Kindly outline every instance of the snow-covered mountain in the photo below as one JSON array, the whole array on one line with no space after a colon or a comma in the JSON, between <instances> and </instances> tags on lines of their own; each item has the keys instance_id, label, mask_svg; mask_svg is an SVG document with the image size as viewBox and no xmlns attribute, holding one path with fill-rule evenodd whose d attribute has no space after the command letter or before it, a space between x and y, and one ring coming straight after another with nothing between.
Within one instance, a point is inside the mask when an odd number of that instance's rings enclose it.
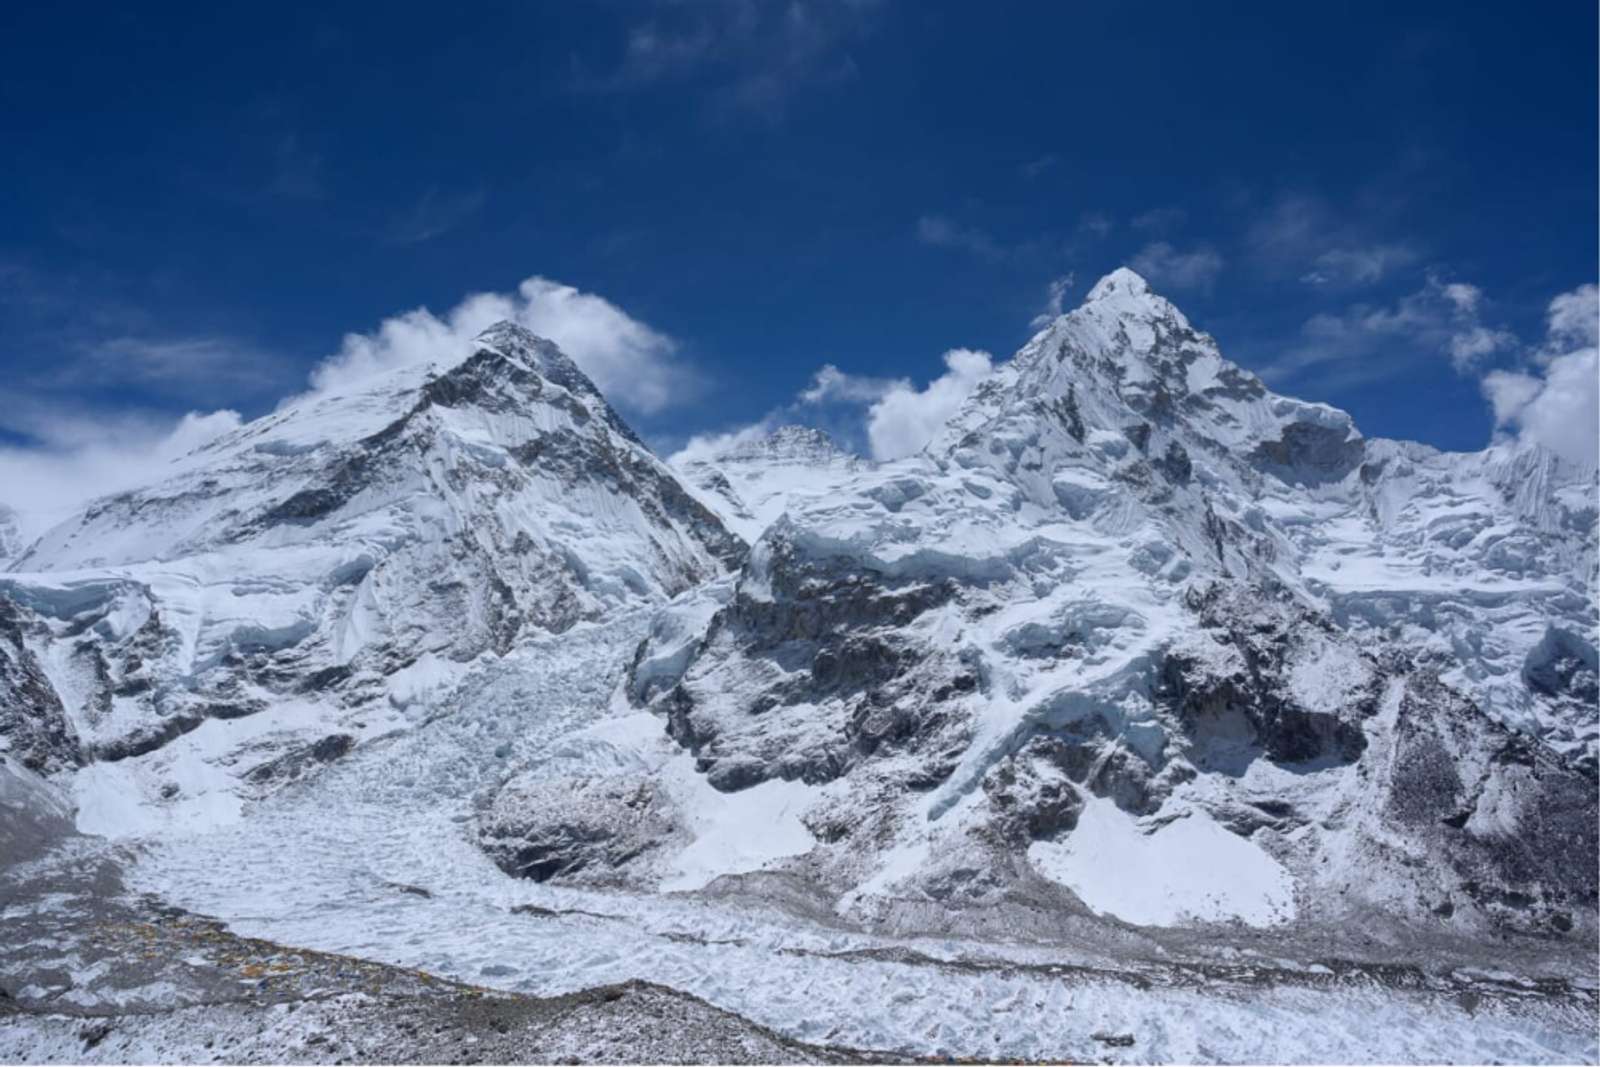
<instances>
[{"instance_id":1,"label":"snow-covered mountain","mask_svg":"<svg viewBox=\"0 0 1600 1067\"><path fill-rule=\"evenodd\" d=\"M1138 1059L1592 1058L1597 878L1597 472L1510 442L1466 455L1362 436L1346 412L1272 393L1133 272L1117 270L994 371L920 455L881 464L850 455L819 431L791 426L674 468L649 452L570 359L515 325L494 326L465 358L377 375L342 393L311 393L183 458L160 484L96 502L5 561L0 576L0 806L32 810L10 835L33 849L59 836L71 803L79 830L142 841L132 885L265 938L542 994L638 978L666 982L792 1035L873 1048L1082 1059L1130 1046L1095 1018L1139 1019ZM1009 1029L993 1021L1025 1003L1039 1022Z\"/></svg>"},{"instance_id":2,"label":"snow-covered mountain","mask_svg":"<svg viewBox=\"0 0 1600 1067\"><path fill-rule=\"evenodd\" d=\"M681 464L683 476L708 506L716 510L730 528L752 543L795 502L830 494L853 473L870 466L869 462L841 448L827 433L813 428L792 425L779 427L770 433L731 446L706 458L691 459Z\"/></svg>"},{"instance_id":3,"label":"snow-covered mountain","mask_svg":"<svg viewBox=\"0 0 1600 1067\"><path fill-rule=\"evenodd\" d=\"M505 652L527 635L560 632L622 606L660 602L721 574L741 560L746 549L636 437L582 372L554 346L509 323L483 332L465 360L380 374L347 393L306 396L190 454L160 484L102 500L45 533L0 575L0 685L36 696L6 703L25 712L5 733L54 768L88 758L102 764L153 751L211 719L249 719L223 758L234 765L209 780L221 792L233 792L235 779L272 786L394 726L393 712L459 674L475 657Z\"/></svg>"},{"instance_id":4,"label":"snow-covered mountain","mask_svg":"<svg viewBox=\"0 0 1600 1067\"><path fill-rule=\"evenodd\" d=\"M631 697L656 712L716 788L734 793L774 779L810 785L804 819L817 844L785 869L819 902L850 916L918 927L962 922L1046 931L1086 909L1142 925L1202 920L1373 926L1474 936L1489 928L1548 933L1593 928L1595 896L1595 474L1537 450L1503 445L1470 456L1363 438L1343 411L1272 394L1129 270L1103 278L1082 307L1054 321L980 387L922 456L852 472L830 491L791 500L719 602L683 602L681 626L661 626L634 666Z\"/></svg>"}]
</instances>

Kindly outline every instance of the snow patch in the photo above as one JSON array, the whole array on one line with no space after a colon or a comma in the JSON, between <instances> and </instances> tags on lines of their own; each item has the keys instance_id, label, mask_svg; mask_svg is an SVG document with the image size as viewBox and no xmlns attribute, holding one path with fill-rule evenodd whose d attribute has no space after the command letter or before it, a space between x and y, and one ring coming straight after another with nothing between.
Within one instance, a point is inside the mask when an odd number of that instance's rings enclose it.
<instances>
[{"instance_id":1,"label":"snow patch","mask_svg":"<svg viewBox=\"0 0 1600 1067\"><path fill-rule=\"evenodd\" d=\"M1277 861L1251 841L1233 834L1199 809L1146 833L1139 819L1120 810L1110 800L1096 799L1087 803L1074 830L1061 841L1036 841L1028 851L1029 859L1042 874L1074 891L1092 909L1140 926L1168 926L1186 922L1219 922L1238 920L1253 926L1272 926L1295 918L1292 876Z\"/></svg>"}]
</instances>

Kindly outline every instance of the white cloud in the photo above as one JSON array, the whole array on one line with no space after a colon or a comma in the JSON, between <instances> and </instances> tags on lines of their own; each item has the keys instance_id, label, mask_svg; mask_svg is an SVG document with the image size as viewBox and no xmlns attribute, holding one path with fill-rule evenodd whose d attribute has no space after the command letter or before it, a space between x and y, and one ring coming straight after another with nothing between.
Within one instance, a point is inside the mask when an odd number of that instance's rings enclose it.
<instances>
[{"instance_id":1,"label":"white cloud","mask_svg":"<svg viewBox=\"0 0 1600 1067\"><path fill-rule=\"evenodd\" d=\"M512 320L559 345L617 406L650 415L697 393L700 379L675 358L677 343L601 297L537 275L522 282L515 292L471 294L441 318L423 307L385 320L371 333L345 335L340 351L319 365L310 376L313 390L336 391L377 373L427 362L446 362L465 355L475 335L499 320Z\"/></svg>"},{"instance_id":2,"label":"white cloud","mask_svg":"<svg viewBox=\"0 0 1600 1067\"><path fill-rule=\"evenodd\" d=\"M1064 312L1065 297L1075 283L1075 274L1070 272L1050 280L1047 291L1048 295L1044 309L1031 320L1030 324L1033 329L1040 329L1048 325Z\"/></svg>"},{"instance_id":3,"label":"white cloud","mask_svg":"<svg viewBox=\"0 0 1600 1067\"><path fill-rule=\"evenodd\" d=\"M695 435L668 460L674 465L711 458L732 448L755 441L787 423L815 424L820 417L836 438L847 444L859 440L863 406L867 452L879 461L902 458L920 451L955 413L977 383L991 372L995 363L988 352L957 347L944 353L945 372L921 389L909 378L892 379L850 374L826 363L790 404L779 407L753 423L722 432ZM833 414L818 410L832 406Z\"/></svg>"},{"instance_id":4,"label":"white cloud","mask_svg":"<svg viewBox=\"0 0 1600 1067\"><path fill-rule=\"evenodd\" d=\"M1158 286L1205 291L1211 288L1223 265L1223 257L1213 249L1202 247L1189 252L1181 252L1165 241L1157 241L1147 245L1133 257L1130 266Z\"/></svg>"},{"instance_id":5,"label":"white cloud","mask_svg":"<svg viewBox=\"0 0 1600 1067\"><path fill-rule=\"evenodd\" d=\"M1559 352L1560 346L1596 347L1600 342L1600 292L1595 284L1588 284L1553 298L1548 309L1548 330L1547 351Z\"/></svg>"},{"instance_id":6,"label":"white cloud","mask_svg":"<svg viewBox=\"0 0 1600 1067\"><path fill-rule=\"evenodd\" d=\"M22 538L29 540L68 516L89 500L160 481L175 460L243 424L238 413L230 410L186 414L175 423L140 418L81 414L68 411L44 411L31 404L26 420L6 420L7 428L29 435L37 442L28 446L0 447L0 481L4 496L0 503L15 509Z\"/></svg>"},{"instance_id":7,"label":"white cloud","mask_svg":"<svg viewBox=\"0 0 1600 1067\"><path fill-rule=\"evenodd\" d=\"M1346 247L1334 248L1320 254L1315 258L1312 269L1300 277L1304 283L1321 286L1344 285L1349 286L1374 284L1396 269L1410 265L1418 259L1416 252L1405 245L1385 244L1360 247Z\"/></svg>"},{"instance_id":8,"label":"white cloud","mask_svg":"<svg viewBox=\"0 0 1600 1067\"><path fill-rule=\"evenodd\" d=\"M1532 356L1533 367L1519 371L1495 370L1485 376L1481 386L1494 411L1497 431L1514 433L1523 440L1538 443L1576 462L1595 464L1600 438L1600 339L1600 291L1591 283L1552 299L1548 311L1546 344Z\"/></svg>"},{"instance_id":9,"label":"white cloud","mask_svg":"<svg viewBox=\"0 0 1600 1067\"><path fill-rule=\"evenodd\" d=\"M812 384L799 394L799 400L806 404L837 403L869 403L877 400L892 389L904 383L900 380L848 374L831 364L826 364L813 375Z\"/></svg>"},{"instance_id":10,"label":"white cloud","mask_svg":"<svg viewBox=\"0 0 1600 1067\"><path fill-rule=\"evenodd\" d=\"M868 438L874 458L884 460L911 455L923 448L957 410L979 381L991 373L994 361L988 352L959 348L944 353L947 372L919 391L908 381L898 382L870 407L868 414Z\"/></svg>"}]
</instances>

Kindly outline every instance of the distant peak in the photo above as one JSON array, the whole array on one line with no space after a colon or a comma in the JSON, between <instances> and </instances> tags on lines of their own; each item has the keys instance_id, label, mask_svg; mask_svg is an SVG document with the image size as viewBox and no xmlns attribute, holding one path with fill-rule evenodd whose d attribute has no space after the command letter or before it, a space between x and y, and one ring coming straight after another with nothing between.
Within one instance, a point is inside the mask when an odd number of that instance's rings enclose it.
<instances>
[{"instance_id":1,"label":"distant peak","mask_svg":"<svg viewBox=\"0 0 1600 1067\"><path fill-rule=\"evenodd\" d=\"M1138 273L1127 267L1119 267L1101 278L1091 290L1086 298L1087 302L1096 302L1119 296L1136 297L1149 295L1151 291L1147 281Z\"/></svg>"},{"instance_id":2,"label":"distant peak","mask_svg":"<svg viewBox=\"0 0 1600 1067\"><path fill-rule=\"evenodd\" d=\"M478 344L501 348L509 345L514 347L531 348L551 344L547 340L535 334L524 326L511 320L500 320L479 333L475 339Z\"/></svg>"},{"instance_id":3,"label":"distant peak","mask_svg":"<svg viewBox=\"0 0 1600 1067\"><path fill-rule=\"evenodd\" d=\"M833 437L821 430L801 425L784 425L759 438L739 444L726 450L716 458L722 461L735 460L774 459L795 460L807 462L825 462L850 455L837 444Z\"/></svg>"}]
</instances>

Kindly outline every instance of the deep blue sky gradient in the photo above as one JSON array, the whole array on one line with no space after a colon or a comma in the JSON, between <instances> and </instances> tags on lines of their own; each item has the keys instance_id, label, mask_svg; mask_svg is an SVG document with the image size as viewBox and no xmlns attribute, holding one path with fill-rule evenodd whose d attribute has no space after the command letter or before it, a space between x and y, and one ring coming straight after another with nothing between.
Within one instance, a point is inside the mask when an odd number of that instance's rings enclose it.
<instances>
[{"instance_id":1,"label":"deep blue sky gradient","mask_svg":"<svg viewBox=\"0 0 1600 1067\"><path fill-rule=\"evenodd\" d=\"M825 3L761 5L705 0L698 3L530 3L459 5L4 5L0 26L0 370L6 407L46 400L96 411L266 410L349 332L420 304L443 312L472 290L504 290L537 273L601 294L674 339L711 384L697 399L638 421L659 442L752 419L790 400L820 364L927 381L957 344L1009 355L1027 336L1052 279L1070 274L1069 307L1099 275L1163 241L1177 254L1214 256L1179 286L1152 279L1245 366L1268 369L1302 342L1307 319L1394 307L1433 278L1480 287L1483 323L1536 344L1548 299L1596 277L1596 8L1592 0L1521 3ZM1481 448L1492 426L1475 377L1404 329L1273 380L1279 389L1349 408L1368 434L1410 436L1447 448ZM199 338L237 351L234 371L187 376L178 365L132 375L85 354L130 337L168 346ZM1388 249L1378 275L1308 282L1320 255ZM1522 350L1507 344L1485 366L1514 364Z\"/></svg>"}]
</instances>

